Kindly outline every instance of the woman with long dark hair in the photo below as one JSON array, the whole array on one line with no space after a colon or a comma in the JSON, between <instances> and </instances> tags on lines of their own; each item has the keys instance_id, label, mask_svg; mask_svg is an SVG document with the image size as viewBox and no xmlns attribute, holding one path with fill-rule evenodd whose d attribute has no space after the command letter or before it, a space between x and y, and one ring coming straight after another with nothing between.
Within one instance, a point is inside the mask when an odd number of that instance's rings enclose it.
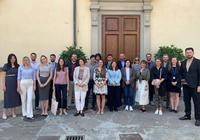
<instances>
[{"instance_id":1,"label":"woman with long dark hair","mask_svg":"<svg viewBox=\"0 0 200 140\"><path fill-rule=\"evenodd\" d=\"M6 113L7 109L11 109L13 119L14 118L16 117L16 107L17 107L21 105L20 95L17 91L17 76L18 70L19 64L18 66L17 58L15 54L9 54L8 59L7 57L7 62L3 67L3 82L4 100L4 106L2 119L7 119L7 117Z\"/></svg>"}]
</instances>

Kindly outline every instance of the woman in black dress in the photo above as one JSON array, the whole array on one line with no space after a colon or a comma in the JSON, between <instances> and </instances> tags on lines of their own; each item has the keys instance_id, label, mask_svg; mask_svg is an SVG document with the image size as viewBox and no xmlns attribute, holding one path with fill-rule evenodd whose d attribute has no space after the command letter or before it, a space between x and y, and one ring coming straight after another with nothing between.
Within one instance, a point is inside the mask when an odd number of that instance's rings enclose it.
<instances>
[{"instance_id":1,"label":"woman in black dress","mask_svg":"<svg viewBox=\"0 0 200 140\"><path fill-rule=\"evenodd\" d=\"M6 113L7 109L11 109L12 115L12 117L16 118L15 110L16 112L16 107L21 105L21 102L20 95L17 91L17 78L18 68L19 66L17 62L17 58L16 58L15 54L10 54L8 57L7 61L8 61L3 67L3 82L4 100L4 106L2 119L7 119L7 117Z\"/></svg>"},{"instance_id":2,"label":"woman in black dress","mask_svg":"<svg viewBox=\"0 0 200 140\"><path fill-rule=\"evenodd\" d=\"M177 110L179 103L179 96L181 92L181 79L180 68L176 57L173 57L171 61L171 67L168 72L168 77L167 84L168 82L167 86L168 84L168 90L170 94L171 110L171 112L175 112L175 113L179 112Z\"/></svg>"}]
</instances>

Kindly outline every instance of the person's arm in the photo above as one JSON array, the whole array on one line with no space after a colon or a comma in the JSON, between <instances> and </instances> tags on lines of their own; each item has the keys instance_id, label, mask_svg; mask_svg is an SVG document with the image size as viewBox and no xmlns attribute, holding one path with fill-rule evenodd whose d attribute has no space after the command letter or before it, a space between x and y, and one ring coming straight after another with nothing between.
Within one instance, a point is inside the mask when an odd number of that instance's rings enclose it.
<instances>
[{"instance_id":1,"label":"person's arm","mask_svg":"<svg viewBox=\"0 0 200 140\"><path fill-rule=\"evenodd\" d=\"M3 88L2 86L4 93L6 90L6 82L5 84L6 76L6 65L4 65L2 75L2 84Z\"/></svg>"},{"instance_id":2,"label":"person's arm","mask_svg":"<svg viewBox=\"0 0 200 140\"><path fill-rule=\"evenodd\" d=\"M55 83L57 76L57 71L55 67L54 73L53 84L53 90L55 90Z\"/></svg>"},{"instance_id":3,"label":"person's arm","mask_svg":"<svg viewBox=\"0 0 200 140\"><path fill-rule=\"evenodd\" d=\"M198 82L197 93L200 93L200 60L197 60L197 70Z\"/></svg>"},{"instance_id":4,"label":"person's arm","mask_svg":"<svg viewBox=\"0 0 200 140\"><path fill-rule=\"evenodd\" d=\"M121 79L122 77L121 72L122 71L118 70L118 75L116 80L116 84L120 84Z\"/></svg>"},{"instance_id":5,"label":"person's arm","mask_svg":"<svg viewBox=\"0 0 200 140\"><path fill-rule=\"evenodd\" d=\"M20 95L21 90L20 85L22 77L21 65L18 69L17 82L17 90Z\"/></svg>"},{"instance_id":6,"label":"person's arm","mask_svg":"<svg viewBox=\"0 0 200 140\"><path fill-rule=\"evenodd\" d=\"M85 67L86 71L86 76L83 80L82 85L86 86L86 84L87 86L90 78L90 71L88 67Z\"/></svg>"},{"instance_id":7,"label":"person's arm","mask_svg":"<svg viewBox=\"0 0 200 140\"><path fill-rule=\"evenodd\" d=\"M150 79L150 72L148 68L147 71L147 78L146 76L147 79L145 80L149 81Z\"/></svg>"},{"instance_id":8,"label":"person's arm","mask_svg":"<svg viewBox=\"0 0 200 140\"><path fill-rule=\"evenodd\" d=\"M76 67L74 71L73 76L74 83L75 85L79 84L78 81L78 69L77 71L78 67Z\"/></svg>"},{"instance_id":9,"label":"person's arm","mask_svg":"<svg viewBox=\"0 0 200 140\"><path fill-rule=\"evenodd\" d=\"M36 75L37 78L36 78L40 87L44 86L42 85L39 77L40 74L39 67L36 73ZM33 76L33 80L34 78L35 76ZM35 73L35 71L33 72ZM34 75L35 75L35 74L34 74Z\"/></svg>"},{"instance_id":10,"label":"person's arm","mask_svg":"<svg viewBox=\"0 0 200 140\"><path fill-rule=\"evenodd\" d=\"M110 70L108 70L108 81L112 86L114 82L113 81L111 77L111 75L112 71Z\"/></svg>"}]
</instances>

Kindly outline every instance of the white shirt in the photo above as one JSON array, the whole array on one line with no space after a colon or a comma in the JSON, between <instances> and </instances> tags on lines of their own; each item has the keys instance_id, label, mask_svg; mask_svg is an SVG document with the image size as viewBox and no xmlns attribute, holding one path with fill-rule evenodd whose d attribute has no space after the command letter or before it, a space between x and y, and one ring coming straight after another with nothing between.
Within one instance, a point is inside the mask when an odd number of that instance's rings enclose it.
<instances>
[{"instance_id":1,"label":"white shirt","mask_svg":"<svg viewBox=\"0 0 200 140\"><path fill-rule=\"evenodd\" d=\"M126 77L127 81L130 81L130 68L125 68L126 70Z\"/></svg>"}]
</instances>

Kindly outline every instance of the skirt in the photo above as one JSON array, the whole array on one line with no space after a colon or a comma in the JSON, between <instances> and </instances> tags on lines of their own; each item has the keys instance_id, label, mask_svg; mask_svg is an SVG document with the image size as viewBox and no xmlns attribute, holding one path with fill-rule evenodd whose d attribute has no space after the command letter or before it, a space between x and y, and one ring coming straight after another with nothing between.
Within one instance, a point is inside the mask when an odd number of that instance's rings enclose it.
<instances>
[{"instance_id":1,"label":"skirt","mask_svg":"<svg viewBox=\"0 0 200 140\"><path fill-rule=\"evenodd\" d=\"M105 85L99 88L94 84L94 88L93 92L97 95L107 95L108 91L107 85Z\"/></svg>"},{"instance_id":2,"label":"skirt","mask_svg":"<svg viewBox=\"0 0 200 140\"><path fill-rule=\"evenodd\" d=\"M42 100L40 101L45 100L49 100L49 96L50 86L50 82L44 87L40 87L39 85L39 100ZM49 77L40 77L40 80L41 84L45 84Z\"/></svg>"},{"instance_id":3,"label":"skirt","mask_svg":"<svg viewBox=\"0 0 200 140\"><path fill-rule=\"evenodd\" d=\"M137 86L136 95L135 101L139 103L139 105L145 105L149 104L149 88L148 81L144 80L143 79L140 83L139 79L136 83Z\"/></svg>"}]
</instances>

